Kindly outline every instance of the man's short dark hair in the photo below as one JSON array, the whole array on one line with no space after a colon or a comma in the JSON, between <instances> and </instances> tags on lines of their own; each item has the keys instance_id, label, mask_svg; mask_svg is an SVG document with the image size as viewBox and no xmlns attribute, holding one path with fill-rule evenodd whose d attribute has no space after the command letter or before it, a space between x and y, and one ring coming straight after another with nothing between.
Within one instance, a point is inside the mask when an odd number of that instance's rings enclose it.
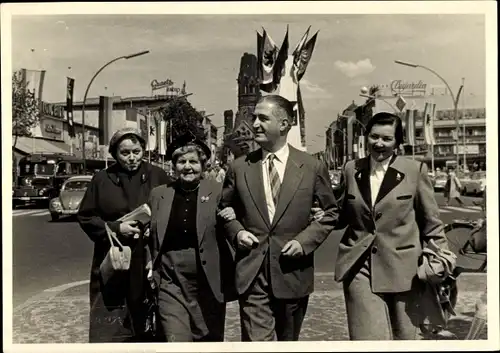
<instances>
[{"instance_id":1,"label":"man's short dark hair","mask_svg":"<svg viewBox=\"0 0 500 353\"><path fill-rule=\"evenodd\" d=\"M404 135L403 130L402 121L400 117L394 114L386 112L381 112L376 114L370 119L366 125L366 135L370 134L371 131L374 125L395 125L395 132L396 148L404 142Z\"/></svg>"},{"instance_id":2,"label":"man's short dark hair","mask_svg":"<svg viewBox=\"0 0 500 353\"><path fill-rule=\"evenodd\" d=\"M286 114L286 118L288 118L290 123L294 115L294 106L290 101L283 97L278 95L268 95L260 98L259 102L269 102L274 104L277 108L281 110ZM278 116L284 115L277 111L272 111Z\"/></svg>"}]
</instances>

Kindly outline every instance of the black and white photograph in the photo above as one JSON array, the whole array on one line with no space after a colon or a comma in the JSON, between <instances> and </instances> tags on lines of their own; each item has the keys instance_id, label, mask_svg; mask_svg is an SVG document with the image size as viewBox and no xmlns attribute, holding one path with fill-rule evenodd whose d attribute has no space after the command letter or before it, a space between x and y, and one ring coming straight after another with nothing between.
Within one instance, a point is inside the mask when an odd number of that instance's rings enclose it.
<instances>
[{"instance_id":1,"label":"black and white photograph","mask_svg":"<svg viewBox=\"0 0 500 353\"><path fill-rule=\"evenodd\" d=\"M2 4L2 117L4 350L94 351L99 350L211 351L382 350L499 349L498 206L497 4L491 1L275 2L77 3Z\"/></svg>"}]
</instances>

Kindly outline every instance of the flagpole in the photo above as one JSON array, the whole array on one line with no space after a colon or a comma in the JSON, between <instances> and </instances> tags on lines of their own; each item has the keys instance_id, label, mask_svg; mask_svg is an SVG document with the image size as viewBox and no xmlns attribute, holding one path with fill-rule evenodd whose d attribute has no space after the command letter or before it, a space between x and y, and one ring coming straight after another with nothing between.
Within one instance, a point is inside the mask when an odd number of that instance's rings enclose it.
<instances>
[{"instance_id":1,"label":"flagpole","mask_svg":"<svg viewBox=\"0 0 500 353\"><path fill-rule=\"evenodd\" d=\"M434 134L434 124L435 104L433 99L432 102L430 106L431 112L431 123L430 121L431 127L431 167L432 173L434 176L435 171L434 160L434 145L435 141Z\"/></svg>"},{"instance_id":2,"label":"flagpole","mask_svg":"<svg viewBox=\"0 0 500 353\"><path fill-rule=\"evenodd\" d=\"M146 143L148 151L148 161L150 164L151 160L151 156L150 141L150 121L151 111L152 110L148 109L146 117L147 127L147 141Z\"/></svg>"},{"instance_id":3,"label":"flagpole","mask_svg":"<svg viewBox=\"0 0 500 353\"><path fill-rule=\"evenodd\" d=\"M465 117L465 92L464 94L465 88L462 91L462 114L463 134L463 147L464 151L463 158L463 164L464 172L467 165L467 160L466 153L467 155L466 144L466 136ZM462 78L462 87L465 87L464 84L465 78Z\"/></svg>"}]
</instances>

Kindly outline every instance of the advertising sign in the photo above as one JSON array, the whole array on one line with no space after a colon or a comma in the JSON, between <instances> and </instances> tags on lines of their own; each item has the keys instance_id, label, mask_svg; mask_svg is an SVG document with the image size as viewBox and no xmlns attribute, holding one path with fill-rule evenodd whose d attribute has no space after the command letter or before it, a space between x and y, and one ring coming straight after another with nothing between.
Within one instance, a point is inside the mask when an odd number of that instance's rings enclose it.
<instances>
[{"instance_id":1,"label":"advertising sign","mask_svg":"<svg viewBox=\"0 0 500 353\"><path fill-rule=\"evenodd\" d=\"M464 146L465 148L465 153L468 154L479 154L479 145L475 144L477 145L459 145L458 148L458 154L464 154ZM457 146L455 146L457 145L453 146L454 154L456 154Z\"/></svg>"}]
</instances>

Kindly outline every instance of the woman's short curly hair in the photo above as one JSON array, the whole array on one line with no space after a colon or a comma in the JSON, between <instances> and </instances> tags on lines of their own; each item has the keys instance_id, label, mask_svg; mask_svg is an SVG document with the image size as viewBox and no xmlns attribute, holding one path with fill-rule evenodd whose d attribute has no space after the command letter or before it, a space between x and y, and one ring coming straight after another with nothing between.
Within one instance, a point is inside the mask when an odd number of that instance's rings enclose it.
<instances>
[{"instance_id":1,"label":"woman's short curly hair","mask_svg":"<svg viewBox=\"0 0 500 353\"><path fill-rule=\"evenodd\" d=\"M202 167L202 171L204 171L206 167L208 159L205 153L202 149L201 147L194 143L190 143L186 145L175 150L172 154L172 164L174 165L176 164L179 157L186 154L187 153L195 152L197 153Z\"/></svg>"}]
</instances>

